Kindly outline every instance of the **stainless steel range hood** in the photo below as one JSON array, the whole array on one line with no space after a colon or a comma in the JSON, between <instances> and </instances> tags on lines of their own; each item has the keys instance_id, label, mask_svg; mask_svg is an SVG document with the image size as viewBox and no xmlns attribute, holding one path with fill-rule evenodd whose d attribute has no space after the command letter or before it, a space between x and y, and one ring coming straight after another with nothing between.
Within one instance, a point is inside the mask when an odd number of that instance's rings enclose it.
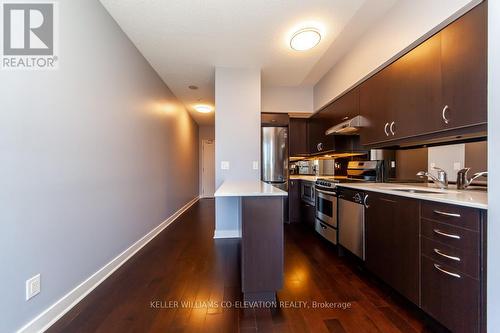
<instances>
[{"instance_id":1,"label":"stainless steel range hood","mask_svg":"<svg viewBox=\"0 0 500 333\"><path fill-rule=\"evenodd\" d=\"M357 133L359 129L366 126L366 122L364 117L359 115L353 118L341 123L331 127L325 132L325 135L352 135Z\"/></svg>"}]
</instances>

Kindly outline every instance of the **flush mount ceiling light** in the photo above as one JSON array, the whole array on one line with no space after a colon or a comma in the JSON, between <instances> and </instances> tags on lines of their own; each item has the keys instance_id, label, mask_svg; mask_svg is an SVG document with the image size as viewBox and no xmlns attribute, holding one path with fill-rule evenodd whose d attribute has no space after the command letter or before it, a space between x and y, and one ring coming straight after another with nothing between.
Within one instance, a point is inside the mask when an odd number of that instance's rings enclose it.
<instances>
[{"instance_id":1,"label":"flush mount ceiling light","mask_svg":"<svg viewBox=\"0 0 500 333\"><path fill-rule=\"evenodd\" d=\"M200 105L195 105L194 108L197 112L204 113L209 113L213 111L213 108L211 106L207 105L198 104Z\"/></svg>"},{"instance_id":2,"label":"flush mount ceiling light","mask_svg":"<svg viewBox=\"0 0 500 333\"><path fill-rule=\"evenodd\" d=\"M321 35L318 29L314 28L304 28L299 30L293 34L290 40L290 47L294 50L299 51L303 51L308 50L316 46L321 40Z\"/></svg>"}]
</instances>

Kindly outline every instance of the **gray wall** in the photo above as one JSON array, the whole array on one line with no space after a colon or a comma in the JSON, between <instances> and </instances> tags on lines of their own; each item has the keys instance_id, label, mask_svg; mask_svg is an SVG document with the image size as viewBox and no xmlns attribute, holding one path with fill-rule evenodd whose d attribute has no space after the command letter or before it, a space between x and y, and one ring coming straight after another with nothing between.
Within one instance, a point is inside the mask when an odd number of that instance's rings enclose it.
<instances>
[{"instance_id":1,"label":"gray wall","mask_svg":"<svg viewBox=\"0 0 500 333\"><path fill-rule=\"evenodd\" d=\"M215 74L215 89L216 111L215 125L216 143L216 189L226 180L260 180L260 170L252 170L252 161L260 161L260 136L261 86L260 69L232 68L217 67ZM222 230L234 231L239 229L237 199L231 198L216 198L216 233ZM220 170L221 161L230 161L230 170Z\"/></svg>"},{"instance_id":2,"label":"gray wall","mask_svg":"<svg viewBox=\"0 0 500 333\"><path fill-rule=\"evenodd\" d=\"M500 256L498 255L500 252L500 223L500 154L500 114L500 77L500 38L497 37L500 30L500 1L488 1L488 60L489 64L488 73L488 131L489 135L488 146L488 168L489 172L488 211L488 230L487 251L488 255L487 272L488 285L487 294L487 304L488 332L496 332L500 326Z\"/></svg>"},{"instance_id":3,"label":"gray wall","mask_svg":"<svg viewBox=\"0 0 500 333\"><path fill-rule=\"evenodd\" d=\"M60 69L52 72L0 72L0 167L1 171L0 184L0 332L10 332L19 328L52 304L192 199L198 195L198 128L185 110L166 107L168 102L175 102L173 95L100 4L97 0L60 1ZM38 273L42 275L42 292L29 301L25 301L25 280Z\"/></svg>"}]
</instances>

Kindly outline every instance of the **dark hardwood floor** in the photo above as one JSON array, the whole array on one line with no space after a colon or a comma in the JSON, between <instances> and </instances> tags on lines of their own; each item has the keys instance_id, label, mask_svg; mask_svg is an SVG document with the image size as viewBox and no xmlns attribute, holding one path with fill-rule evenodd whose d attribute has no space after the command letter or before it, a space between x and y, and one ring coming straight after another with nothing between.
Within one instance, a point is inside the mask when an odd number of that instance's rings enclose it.
<instances>
[{"instance_id":1,"label":"dark hardwood floor","mask_svg":"<svg viewBox=\"0 0 500 333\"><path fill-rule=\"evenodd\" d=\"M241 301L239 266L239 241L235 239L213 240L214 216L214 200L204 199L197 203L97 288L48 330L52 332L269 332L434 332L442 329L416 308L380 284L350 259L337 256L335 247L327 243L306 227L301 225L285 225L285 278L284 289L277 295L280 301L307 301L307 306L268 308L237 308ZM312 301L346 303L351 307L344 309L312 308ZM189 307L180 302L191 302Z\"/></svg>"}]
</instances>

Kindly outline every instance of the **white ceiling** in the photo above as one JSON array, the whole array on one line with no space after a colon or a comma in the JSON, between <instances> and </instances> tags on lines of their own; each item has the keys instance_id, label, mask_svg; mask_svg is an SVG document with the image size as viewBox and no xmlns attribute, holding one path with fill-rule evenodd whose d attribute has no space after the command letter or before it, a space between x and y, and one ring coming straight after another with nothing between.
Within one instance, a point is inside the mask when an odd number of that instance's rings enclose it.
<instances>
[{"instance_id":1,"label":"white ceiling","mask_svg":"<svg viewBox=\"0 0 500 333\"><path fill-rule=\"evenodd\" d=\"M237 67L260 67L262 71L262 85L267 86L313 86L355 41L360 29L355 23L359 21L364 30L370 27L360 22L371 22L374 9L378 14L392 6L396 0L100 0L105 7L173 92L185 105L199 124L213 124L213 114L200 114L192 110L192 106L197 103L214 104L214 72L216 66ZM301 27L305 21L307 26L315 25L323 31L322 42L314 49L304 52L297 52L290 49L288 44L290 35ZM197 85L199 90L189 90L188 85ZM352 29L359 29L354 35Z\"/></svg>"}]
</instances>

